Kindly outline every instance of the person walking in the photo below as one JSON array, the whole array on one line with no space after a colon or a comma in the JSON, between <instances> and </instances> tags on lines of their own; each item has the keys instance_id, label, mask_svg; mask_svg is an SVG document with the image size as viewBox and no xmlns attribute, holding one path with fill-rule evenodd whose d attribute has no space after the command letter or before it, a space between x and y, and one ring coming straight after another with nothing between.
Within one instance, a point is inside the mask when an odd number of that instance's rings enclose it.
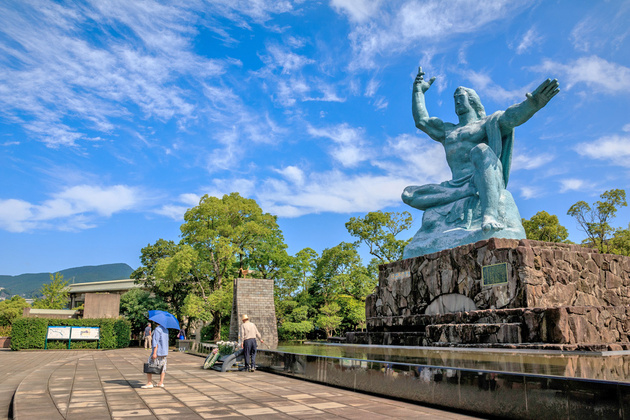
<instances>
[{"instance_id":1,"label":"person walking","mask_svg":"<svg viewBox=\"0 0 630 420\"><path fill-rule=\"evenodd\" d=\"M152 332L151 323L149 322L145 328L144 333L144 348L147 349L151 348L151 338Z\"/></svg>"},{"instance_id":2,"label":"person walking","mask_svg":"<svg viewBox=\"0 0 630 420\"><path fill-rule=\"evenodd\" d=\"M249 321L247 314L242 314L242 323L240 327L240 334L242 341L242 348L244 349L245 357L245 369L249 372L254 372L256 366L255 359L257 348L257 343L256 338L258 337L262 343L265 343L255 324Z\"/></svg>"},{"instance_id":3,"label":"person walking","mask_svg":"<svg viewBox=\"0 0 630 420\"><path fill-rule=\"evenodd\" d=\"M167 328L159 324L152 333L152 352L148 361L150 363L157 364L157 366L162 367L159 383L156 386L163 388L164 386L164 379L167 366L168 346L168 342L169 336ZM147 373L147 384L142 386L141 388L146 389L154 387L152 380L152 374Z\"/></svg>"}]
</instances>

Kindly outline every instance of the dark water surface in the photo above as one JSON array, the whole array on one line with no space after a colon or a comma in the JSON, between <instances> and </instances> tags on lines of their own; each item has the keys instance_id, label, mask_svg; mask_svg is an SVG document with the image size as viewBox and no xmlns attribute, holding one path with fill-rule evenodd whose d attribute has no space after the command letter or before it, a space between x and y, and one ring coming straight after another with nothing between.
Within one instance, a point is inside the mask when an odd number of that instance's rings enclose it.
<instances>
[{"instance_id":1,"label":"dark water surface","mask_svg":"<svg viewBox=\"0 0 630 420\"><path fill-rule=\"evenodd\" d=\"M531 375L539 375L630 383L630 352L610 352L606 353L568 352L537 350L468 349L450 348L383 346L308 343L301 345L285 345L281 344L273 351L303 355L314 355L342 359L418 365L448 369L462 369L474 371L497 372L506 372Z\"/></svg>"}]
</instances>

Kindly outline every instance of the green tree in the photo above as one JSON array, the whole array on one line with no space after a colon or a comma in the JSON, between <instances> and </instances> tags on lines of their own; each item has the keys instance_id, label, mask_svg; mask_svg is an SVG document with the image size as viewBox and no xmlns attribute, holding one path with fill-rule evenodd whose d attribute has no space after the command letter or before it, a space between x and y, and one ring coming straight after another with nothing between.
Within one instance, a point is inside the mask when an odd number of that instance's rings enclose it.
<instances>
[{"instance_id":1,"label":"green tree","mask_svg":"<svg viewBox=\"0 0 630 420\"><path fill-rule=\"evenodd\" d=\"M60 273L50 274L50 283L43 284L40 290L42 297L35 300L33 304L33 308L42 309L63 309L69 304L68 295L68 288L67 290L68 281L65 281Z\"/></svg>"},{"instance_id":2,"label":"green tree","mask_svg":"<svg viewBox=\"0 0 630 420\"><path fill-rule=\"evenodd\" d=\"M341 308L337 303L333 302L320 307L319 313L320 312L316 320L316 325L325 331L327 337L331 337L334 332L340 326L343 319L339 314Z\"/></svg>"},{"instance_id":3,"label":"green tree","mask_svg":"<svg viewBox=\"0 0 630 420\"><path fill-rule=\"evenodd\" d=\"M274 250L283 249L283 242L275 216L263 212L255 200L243 198L237 193L232 193L220 199L206 195L202 197L198 205L188 210L184 216L185 222L181 227L183 242L191 246L198 256L195 272L192 277L196 279L198 287L195 293L208 303L211 295L222 290L225 282L233 280L239 268L246 266L250 260L257 264L257 268L267 274L273 274L276 262L272 256L256 252L265 248ZM211 312L214 328L214 336L216 340L220 339L222 318L220 310L206 306Z\"/></svg>"},{"instance_id":4,"label":"green tree","mask_svg":"<svg viewBox=\"0 0 630 420\"><path fill-rule=\"evenodd\" d=\"M354 244L343 242L338 245L324 250L320 258L317 263L314 275L314 282L310 289L321 296L324 305L333 301L340 295L349 295L360 300L364 300L367 295L372 292L377 282L376 278L372 277L369 270L364 266Z\"/></svg>"},{"instance_id":5,"label":"green tree","mask_svg":"<svg viewBox=\"0 0 630 420\"><path fill-rule=\"evenodd\" d=\"M551 242L567 242L568 232L564 226L560 225L558 217L555 215L551 215L545 211L539 211L528 220L526 219L522 219L522 223L526 233L527 239Z\"/></svg>"},{"instance_id":6,"label":"green tree","mask_svg":"<svg viewBox=\"0 0 630 420\"><path fill-rule=\"evenodd\" d=\"M309 318L309 310L308 306L299 304L299 302L292 300L285 301L282 301L278 306L279 322L278 333L282 340L287 340L304 339L308 333L312 332L314 328L313 322Z\"/></svg>"},{"instance_id":7,"label":"green tree","mask_svg":"<svg viewBox=\"0 0 630 420\"><path fill-rule=\"evenodd\" d=\"M143 265L134 271L131 276L136 282L153 293L156 297L169 305L169 309L181 320L184 300L191 291L192 287L187 269L191 266L190 259L196 259L196 255L192 249L188 249L169 240L159 239L154 245L149 244L141 250L140 260Z\"/></svg>"},{"instance_id":8,"label":"green tree","mask_svg":"<svg viewBox=\"0 0 630 420\"><path fill-rule=\"evenodd\" d=\"M610 239L609 244L611 252L612 253L621 255L630 256L630 223L627 229L620 228L615 230L614 236Z\"/></svg>"},{"instance_id":9,"label":"green tree","mask_svg":"<svg viewBox=\"0 0 630 420\"><path fill-rule=\"evenodd\" d=\"M167 311L169 309L167 303L163 301L160 297L152 296L150 292L139 288L135 288L123 294L120 299L120 313L130 321L132 326L132 333L139 334L143 331L146 326L148 319L148 310L163 310Z\"/></svg>"},{"instance_id":10,"label":"green tree","mask_svg":"<svg viewBox=\"0 0 630 420\"><path fill-rule=\"evenodd\" d=\"M16 295L8 299L0 302L0 326L10 326L16 318L20 317L23 313L23 309L30 306L25 299Z\"/></svg>"},{"instance_id":11,"label":"green tree","mask_svg":"<svg viewBox=\"0 0 630 420\"><path fill-rule=\"evenodd\" d=\"M567 214L576 218L580 230L586 233L587 237L582 243L596 248L603 253L610 253L612 250L609 243L611 236L615 233L615 229L609 223L616 215L619 208L627 206L625 189L614 189L604 192L600 197L602 201L596 201L592 207L584 201L580 201L572 205L568 210Z\"/></svg>"},{"instance_id":12,"label":"green tree","mask_svg":"<svg viewBox=\"0 0 630 420\"><path fill-rule=\"evenodd\" d=\"M406 240L396 239L397 235L411 227L412 221L412 217L410 213L406 211L402 212L387 212L378 211L367 213L364 218L356 217L352 217L345 225L349 233L354 237L358 238L356 244L362 243L368 246L369 252L383 264L402 259L403 255L404 247L409 243L411 239Z\"/></svg>"}]
</instances>

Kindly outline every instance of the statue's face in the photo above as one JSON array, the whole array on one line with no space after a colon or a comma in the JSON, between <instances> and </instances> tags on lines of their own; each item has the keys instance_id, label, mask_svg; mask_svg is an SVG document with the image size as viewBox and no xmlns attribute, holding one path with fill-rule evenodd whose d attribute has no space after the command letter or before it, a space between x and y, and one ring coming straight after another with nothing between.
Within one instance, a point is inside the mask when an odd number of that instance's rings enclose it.
<instances>
[{"instance_id":1,"label":"statue's face","mask_svg":"<svg viewBox=\"0 0 630 420\"><path fill-rule=\"evenodd\" d=\"M454 96L455 106L455 111L457 115L463 115L470 112L475 112L471 105L469 101L468 96L466 92L462 90L456 91Z\"/></svg>"}]
</instances>

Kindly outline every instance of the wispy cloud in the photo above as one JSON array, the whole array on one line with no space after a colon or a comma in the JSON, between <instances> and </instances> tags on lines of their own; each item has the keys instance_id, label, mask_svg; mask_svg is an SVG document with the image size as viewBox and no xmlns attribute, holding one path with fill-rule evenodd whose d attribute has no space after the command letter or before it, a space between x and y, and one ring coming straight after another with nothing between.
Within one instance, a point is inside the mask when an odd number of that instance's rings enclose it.
<instances>
[{"instance_id":1,"label":"wispy cloud","mask_svg":"<svg viewBox=\"0 0 630 420\"><path fill-rule=\"evenodd\" d=\"M107 187L88 185L77 185L62 190L40 204L35 204L22 200L12 199L0 200L0 228L13 232L22 232L37 229L62 230L82 230L96 226L98 218L107 218L116 213L135 209L146 200L138 188L121 185L116 185Z\"/></svg>"},{"instance_id":2,"label":"wispy cloud","mask_svg":"<svg viewBox=\"0 0 630 420\"><path fill-rule=\"evenodd\" d=\"M546 165L554 160L555 156L551 154L545 154L547 153L533 155L529 155L522 152L519 152L513 157L511 169L513 171L525 169L526 170L530 170L539 168Z\"/></svg>"},{"instance_id":3,"label":"wispy cloud","mask_svg":"<svg viewBox=\"0 0 630 420\"><path fill-rule=\"evenodd\" d=\"M592 142L586 142L578 144L575 149L580 155L589 157L595 159L608 161L619 166L630 168L630 133L623 135L616 135L604 136Z\"/></svg>"},{"instance_id":4,"label":"wispy cloud","mask_svg":"<svg viewBox=\"0 0 630 420\"><path fill-rule=\"evenodd\" d=\"M7 3L0 4L0 31L5 39L0 43L3 59L0 63L0 104L6 117L22 124L35 137L52 146L70 146L86 136L88 130L108 132L114 129L116 118L131 119L132 109L139 108L146 118L186 121L197 107L177 82L185 81L194 85L224 72L226 63L195 55L189 38L195 29L189 24L198 19L192 9L153 2L99 2L78 5L22 2L20 7L12 7Z\"/></svg>"},{"instance_id":5,"label":"wispy cloud","mask_svg":"<svg viewBox=\"0 0 630 420\"><path fill-rule=\"evenodd\" d=\"M473 0L458 0L447 3L437 0L424 1L414 0L389 2L336 0L331 3L334 9L348 17L352 26L352 32L348 35L355 55L351 68L376 68L376 58L380 56L388 56L407 49L419 42L441 43L458 35L473 33L492 22L517 15L519 10L524 6L533 3L529 0L515 1L506 1L480 2Z\"/></svg>"},{"instance_id":6,"label":"wispy cloud","mask_svg":"<svg viewBox=\"0 0 630 420\"><path fill-rule=\"evenodd\" d=\"M543 39L539 34L536 28L532 27L526 32L515 47L516 54L523 54L527 52L534 46L541 43Z\"/></svg>"},{"instance_id":7,"label":"wispy cloud","mask_svg":"<svg viewBox=\"0 0 630 420\"><path fill-rule=\"evenodd\" d=\"M563 193L570 191L584 191L592 188L593 184L590 182L585 180L574 178L569 178L560 180L560 192Z\"/></svg>"},{"instance_id":8,"label":"wispy cloud","mask_svg":"<svg viewBox=\"0 0 630 420\"><path fill-rule=\"evenodd\" d=\"M333 146L329 148L329 153L333 159L345 167L354 167L370 158L371 153L364 138L365 136L363 129L352 127L345 123L336 126L324 128L316 128L308 125L308 132L312 137L327 138L333 141Z\"/></svg>"},{"instance_id":9,"label":"wispy cloud","mask_svg":"<svg viewBox=\"0 0 630 420\"><path fill-rule=\"evenodd\" d=\"M544 191L540 188L538 187L528 186L524 186L520 188L520 195L526 200L540 197L544 195Z\"/></svg>"},{"instance_id":10,"label":"wispy cloud","mask_svg":"<svg viewBox=\"0 0 630 420\"><path fill-rule=\"evenodd\" d=\"M542 64L531 69L540 73L557 75L566 81L566 88L570 89L576 86L589 88L589 91L601 92L609 94L625 94L630 93L630 68L624 66L604 59L596 56L587 56L564 64L550 60L544 60Z\"/></svg>"}]
</instances>

